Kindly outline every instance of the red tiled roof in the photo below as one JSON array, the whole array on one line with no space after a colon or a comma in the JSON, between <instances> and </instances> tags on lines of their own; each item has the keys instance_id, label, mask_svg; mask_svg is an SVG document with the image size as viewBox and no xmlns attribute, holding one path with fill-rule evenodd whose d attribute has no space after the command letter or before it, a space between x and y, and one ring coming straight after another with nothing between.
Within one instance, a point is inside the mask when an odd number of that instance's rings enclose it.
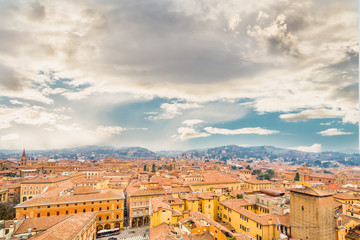
<instances>
[{"instance_id":1,"label":"red tiled roof","mask_svg":"<svg viewBox=\"0 0 360 240\"><path fill-rule=\"evenodd\" d=\"M80 214L73 214L71 215L66 219L51 227L45 231L38 234L31 238L31 239L36 240L70 240L74 238L77 234L79 234L83 227L87 224L94 218L95 218L97 213L82 213Z\"/></svg>"}]
</instances>

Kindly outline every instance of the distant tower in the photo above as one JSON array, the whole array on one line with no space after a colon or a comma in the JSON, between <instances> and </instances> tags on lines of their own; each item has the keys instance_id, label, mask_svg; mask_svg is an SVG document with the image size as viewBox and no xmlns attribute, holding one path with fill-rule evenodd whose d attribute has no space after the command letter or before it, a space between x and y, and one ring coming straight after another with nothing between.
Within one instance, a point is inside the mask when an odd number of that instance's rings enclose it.
<instances>
[{"instance_id":1,"label":"distant tower","mask_svg":"<svg viewBox=\"0 0 360 240\"><path fill-rule=\"evenodd\" d=\"M305 187L306 188L291 189L290 200L290 218L291 234L294 239L299 240L313 239L320 240L334 240L335 238L334 206L332 193L327 192L316 189Z\"/></svg>"},{"instance_id":2,"label":"distant tower","mask_svg":"<svg viewBox=\"0 0 360 240\"><path fill-rule=\"evenodd\" d=\"M25 150L24 148L22 155L20 159L20 166L26 166L27 164L27 157L25 151Z\"/></svg>"}]
</instances>

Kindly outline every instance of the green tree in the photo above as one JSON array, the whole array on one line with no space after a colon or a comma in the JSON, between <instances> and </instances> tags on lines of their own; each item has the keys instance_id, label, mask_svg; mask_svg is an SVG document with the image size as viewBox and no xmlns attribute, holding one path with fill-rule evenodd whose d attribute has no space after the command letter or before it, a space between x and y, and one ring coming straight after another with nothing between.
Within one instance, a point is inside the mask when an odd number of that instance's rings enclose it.
<instances>
[{"instance_id":1,"label":"green tree","mask_svg":"<svg viewBox=\"0 0 360 240\"><path fill-rule=\"evenodd\" d=\"M0 203L0 219L3 220L11 220L15 218L15 207L14 209L15 204L8 202L4 202L6 203Z\"/></svg>"},{"instance_id":2,"label":"green tree","mask_svg":"<svg viewBox=\"0 0 360 240\"><path fill-rule=\"evenodd\" d=\"M268 181L269 180L273 178L275 173L274 174L274 170L270 169L269 168L266 172L266 173L269 177Z\"/></svg>"},{"instance_id":3,"label":"green tree","mask_svg":"<svg viewBox=\"0 0 360 240\"><path fill-rule=\"evenodd\" d=\"M246 169L251 170L252 170L249 164L248 166L247 164Z\"/></svg>"},{"instance_id":4,"label":"green tree","mask_svg":"<svg viewBox=\"0 0 360 240\"><path fill-rule=\"evenodd\" d=\"M297 172L294 178L295 181L299 181L300 180L300 176L298 172Z\"/></svg>"},{"instance_id":5,"label":"green tree","mask_svg":"<svg viewBox=\"0 0 360 240\"><path fill-rule=\"evenodd\" d=\"M155 172L156 170L156 168L155 164L152 164L152 172Z\"/></svg>"}]
</instances>

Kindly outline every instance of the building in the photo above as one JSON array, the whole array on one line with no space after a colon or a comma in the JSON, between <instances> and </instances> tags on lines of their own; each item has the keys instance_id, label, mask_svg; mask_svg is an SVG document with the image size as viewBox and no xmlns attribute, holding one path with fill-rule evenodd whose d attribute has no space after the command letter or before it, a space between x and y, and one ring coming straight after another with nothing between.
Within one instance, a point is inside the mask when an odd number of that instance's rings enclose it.
<instances>
[{"instance_id":1,"label":"building","mask_svg":"<svg viewBox=\"0 0 360 240\"><path fill-rule=\"evenodd\" d=\"M258 191L262 189L271 189L272 187L272 183L270 181L266 180L265 180L248 179L244 181L244 188L248 190Z\"/></svg>"},{"instance_id":2,"label":"building","mask_svg":"<svg viewBox=\"0 0 360 240\"><path fill-rule=\"evenodd\" d=\"M146 226L150 224L150 217L149 210L150 204L150 199L161 196L170 195L177 197L181 193L187 193L191 192L190 187L171 187L166 189L162 188L155 182L146 182L147 188L145 189L135 189L135 191L128 191L129 197L128 196L129 202L128 207L130 227L137 227ZM144 185L145 183L141 184Z\"/></svg>"},{"instance_id":3,"label":"building","mask_svg":"<svg viewBox=\"0 0 360 240\"><path fill-rule=\"evenodd\" d=\"M47 176L31 178L25 180L21 182L20 189L20 201L23 202L34 197L48 189L48 188L57 186L65 182L75 181L84 177L84 173L74 173L76 174L64 175L59 175Z\"/></svg>"},{"instance_id":4,"label":"building","mask_svg":"<svg viewBox=\"0 0 360 240\"><path fill-rule=\"evenodd\" d=\"M43 218L30 218L22 219L16 223L15 232L14 230L13 236L18 238L23 237L32 237L29 239L36 240L49 240L47 239L56 240L96 240L96 213L94 212L92 213L83 213L68 215L64 215L54 216Z\"/></svg>"},{"instance_id":5,"label":"building","mask_svg":"<svg viewBox=\"0 0 360 240\"><path fill-rule=\"evenodd\" d=\"M334 240L335 238L334 204L333 195L332 193L316 189L307 187L303 188L291 189L290 200L290 210L291 212L290 216L291 234L294 239L301 239Z\"/></svg>"},{"instance_id":6,"label":"building","mask_svg":"<svg viewBox=\"0 0 360 240\"><path fill-rule=\"evenodd\" d=\"M77 187L73 184L68 182L60 185L49 191L44 192L38 196L21 203L16 206L16 218L18 219L23 217L32 218L39 218L63 215L68 215L80 213L95 212L97 213L96 222L96 229L99 230L117 228L123 229L124 211L124 200L125 198L123 192L110 189L102 191L96 190L92 188L82 189L85 187Z\"/></svg>"},{"instance_id":7,"label":"building","mask_svg":"<svg viewBox=\"0 0 360 240\"><path fill-rule=\"evenodd\" d=\"M24 149L21 157L20 158L20 166L27 166L27 159L28 159L25 152L25 149Z\"/></svg>"},{"instance_id":8,"label":"building","mask_svg":"<svg viewBox=\"0 0 360 240\"><path fill-rule=\"evenodd\" d=\"M231 225L235 230L237 232L243 233L248 235L255 239L260 240L265 240L280 239L281 227L281 223L278 216L274 214L265 213L263 208L259 206L251 204L245 200L239 199L233 200L229 199L220 202L218 213L220 220Z\"/></svg>"}]
</instances>

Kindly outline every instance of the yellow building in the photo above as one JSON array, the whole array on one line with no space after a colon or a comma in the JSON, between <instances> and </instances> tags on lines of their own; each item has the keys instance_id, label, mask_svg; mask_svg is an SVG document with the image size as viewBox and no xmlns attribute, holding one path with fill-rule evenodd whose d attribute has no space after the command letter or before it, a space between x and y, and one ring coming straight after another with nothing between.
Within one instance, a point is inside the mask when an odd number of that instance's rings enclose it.
<instances>
[{"instance_id":1,"label":"yellow building","mask_svg":"<svg viewBox=\"0 0 360 240\"><path fill-rule=\"evenodd\" d=\"M166 196L150 199L151 211L150 210L151 219L151 223L150 228L154 227L164 222L171 225L177 224L178 220L187 216L191 212L200 212L206 216L211 219L217 219L217 211L219 206L219 202L229 197L221 194L217 194L210 192L204 193L190 193L180 194L178 197Z\"/></svg>"},{"instance_id":2,"label":"yellow building","mask_svg":"<svg viewBox=\"0 0 360 240\"><path fill-rule=\"evenodd\" d=\"M0 203L8 202L9 189L0 189Z\"/></svg>"},{"instance_id":3,"label":"yellow building","mask_svg":"<svg viewBox=\"0 0 360 240\"><path fill-rule=\"evenodd\" d=\"M180 193L187 193L191 192L190 187L172 187L164 189L165 188L160 188L157 182L141 182L139 188L134 188L131 186L127 189L128 197L128 210L130 223L130 227L137 227L148 226L150 223L150 217L149 213L150 201L153 198L167 195L171 194L172 196L177 198Z\"/></svg>"},{"instance_id":4,"label":"yellow building","mask_svg":"<svg viewBox=\"0 0 360 240\"><path fill-rule=\"evenodd\" d=\"M244 233L256 239L267 240L280 239L281 228L281 224L276 214L264 214L258 206L254 205L250 205L247 201L238 199L239 200L232 200L228 199L220 202L220 206L218 212L219 217L223 222L228 223L232 225L236 232Z\"/></svg>"},{"instance_id":5,"label":"yellow building","mask_svg":"<svg viewBox=\"0 0 360 240\"><path fill-rule=\"evenodd\" d=\"M336 216L335 227L335 239L338 240L345 240L345 237L348 232L356 226L360 224L360 219L352 217L347 216L343 214L338 214L340 215Z\"/></svg>"},{"instance_id":6,"label":"yellow building","mask_svg":"<svg viewBox=\"0 0 360 240\"><path fill-rule=\"evenodd\" d=\"M270 181L266 180L265 180L248 179L244 181L244 189L256 191L258 191L262 189L271 189L272 187L272 183Z\"/></svg>"},{"instance_id":7,"label":"yellow building","mask_svg":"<svg viewBox=\"0 0 360 240\"><path fill-rule=\"evenodd\" d=\"M202 175L202 178L198 176L190 175L190 177L185 177L185 179L191 180L189 181L185 181L186 184L190 187L193 192L214 192L221 193L230 192L234 190L240 190L242 186L241 182L235 179L216 172L209 172Z\"/></svg>"}]
</instances>

